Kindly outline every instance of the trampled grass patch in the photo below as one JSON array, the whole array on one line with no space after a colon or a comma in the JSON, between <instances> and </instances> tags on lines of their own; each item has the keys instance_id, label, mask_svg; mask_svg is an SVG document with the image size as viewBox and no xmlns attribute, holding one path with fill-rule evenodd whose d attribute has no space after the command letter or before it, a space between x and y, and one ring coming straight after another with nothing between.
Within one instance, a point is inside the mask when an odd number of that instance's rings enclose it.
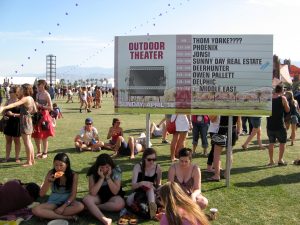
<instances>
[{"instance_id":1,"label":"trampled grass patch","mask_svg":"<svg viewBox=\"0 0 300 225\"><path fill-rule=\"evenodd\" d=\"M300 167L291 164L292 160L300 157L299 149L300 143L298 138L293 147L288 145L285 155L285 159L289 164L285 167L267 167L268 159L267 150L259 150L253 141L249 146L248 150L242 150L241 146L247 137L241 136L233 150L234 160L231 175L230 187L226 188L225 181L209 183L204 180L209 175L204 172L202 178L202 192L209 200L209 207L218 208L219 212L218 219L211 224L219 225L246 224L250 225L273 224L300 224L300 206L299 202L300 192ZM57 121L56 136L49 139L49 151L48 158L44 160L38 160L35 166L28 168L24 168L12 161L0 164L0 183L12 179L20 179L25 182L33 181L41 184L48 170L52 168L52 160L57 152L66 152L70 156L72 168L79 173L78 198L83 198L87 193L88 184L86 176L87 171L99 153L93 152L77 153L73 146L74 137L83 125L85 117L92 117L102 140L106 140L107 131L114 117L119 117L126 137L133 136L137 137L140 133L145 131L146 116L142 114L115 114L111 97L105 98L101 109L94 110L90 113L79 113L79 103L73 103L65 104L63 100L56 101L62 109L64 118ZM158 161L163 169L163 182L166 181L168 169L170 165L170 145L162 144L160 138L151 139L153 146L158 152ZM121 165L123 172L123 186L126 192L130 193L131 183L131 172L135 163L139 162L141 154L135 160L131 160L127 157L116 158L116 163ZM80 214L79 224L83 225L92 224L100 224L86 212ZM193 160L203 171L206 167L206 159L198 154L203 151L198 147L198 153ZM5 156L5 141L4 136L0 134L0 159ZM47 221L33 218L31 220L22 224L46 224ZM150 119L158 123L164 115L158 114L153 114ZM144 221L140 220L139 223L144 225L159 224L155 221ZM118 213L106 213L112 217L115 225L118 218ZM263 119L263 139L266 144L265 118ZM25 162L25 151L22 145L21 156ZM188 137L187 146L192 147L191 139ZM225 168L225 153L222 157L223 168ZM276 147L275 156L278 157L278 147ZM12 151L12 158L15 152Z\"/></svg>"}]
</instances>

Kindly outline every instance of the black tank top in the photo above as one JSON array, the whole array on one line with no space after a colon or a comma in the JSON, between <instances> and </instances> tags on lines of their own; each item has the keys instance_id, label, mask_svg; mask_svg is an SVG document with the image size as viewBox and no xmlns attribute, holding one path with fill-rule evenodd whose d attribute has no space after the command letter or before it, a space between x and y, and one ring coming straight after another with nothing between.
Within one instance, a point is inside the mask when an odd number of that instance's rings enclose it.
<instances>
[{"instance_id":1,"label":"black tank top","mask_svg":"<svg viewBox=\"0 0 300 225\"><path fill-rule=\"evenodd\" d=\"M156 185L157 173L157 166L156 164L155 173L151 176L147 176L142 173L144 172L139 172L138 175L137 182L146 181L152 182L155 186ZM140 167L142 167L141 164L140 165L139 163Z\"/></svg>"},{"instance_id":2,"label":"black tank top","mask_svg":"<svg viewBox=\"0 0 300 225\"><path fill-rule=\"evenodd\" d=\"M277 98L273 98L272 101L272 114L271 116L267 118L267 129L272 130L280 130L285 128L284 121L284 107L282 103L282 97L280 96Z\"/></svg>"}]
</instances>

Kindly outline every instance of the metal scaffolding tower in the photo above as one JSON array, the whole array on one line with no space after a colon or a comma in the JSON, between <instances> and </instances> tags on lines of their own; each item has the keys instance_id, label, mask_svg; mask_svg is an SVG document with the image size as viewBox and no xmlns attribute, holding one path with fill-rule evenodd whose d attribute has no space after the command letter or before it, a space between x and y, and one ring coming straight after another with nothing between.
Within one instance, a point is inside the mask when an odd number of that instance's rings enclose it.
<instances>
[{"instance_id":1,"label":"metal scaffolding tower","mask_svg":"<svg viewBox=\"0 0 300 225\"><path fill-rule=\"evenodd\" d=\"M53 84L54 86L56 82L56 56L50 54L46 56L46 80L49 85Z\"/></svg>"}]
</instances>

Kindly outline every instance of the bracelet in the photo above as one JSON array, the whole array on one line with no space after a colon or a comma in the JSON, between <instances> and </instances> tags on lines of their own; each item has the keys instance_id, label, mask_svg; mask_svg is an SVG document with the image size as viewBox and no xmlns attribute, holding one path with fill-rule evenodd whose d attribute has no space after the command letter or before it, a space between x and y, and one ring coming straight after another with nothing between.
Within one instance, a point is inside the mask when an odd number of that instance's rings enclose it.
<instances>
[{"instance_id":1,"label":"bracelet","mask_svg":"<svg viewBox=\"0 0 300 225\"><path fill-rule=\"evenodd\" d=\"M68 200L64 203L68 206L72 203L72 201Z\"/></svg>"},{"instance_id":2,"label":"bracelet","mask_svg":"<svg viewBox=\"0 0 300 225\"><path fill-rule=\"evenodd\" d=\"M107 181L111 179L110 177L106 177L106 181Z\"/></svg>"}]
</instances>

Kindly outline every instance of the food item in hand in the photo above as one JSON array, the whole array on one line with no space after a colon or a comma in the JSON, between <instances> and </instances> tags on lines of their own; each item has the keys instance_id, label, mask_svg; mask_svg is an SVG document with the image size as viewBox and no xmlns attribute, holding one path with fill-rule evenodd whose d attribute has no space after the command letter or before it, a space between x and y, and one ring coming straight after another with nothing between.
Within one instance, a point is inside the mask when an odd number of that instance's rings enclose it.
<instances>
[{"instance_id":1,"label":"food item in hand","mask_svg":"<svg viewBox=\"0 0 300 225\"><path fill-rule=\"evenodd\" d=\"M60 171L59 171L54 174L54 178L59 178L63 176L64 174L64 172Z\"/></svg>"}]
</instances>

